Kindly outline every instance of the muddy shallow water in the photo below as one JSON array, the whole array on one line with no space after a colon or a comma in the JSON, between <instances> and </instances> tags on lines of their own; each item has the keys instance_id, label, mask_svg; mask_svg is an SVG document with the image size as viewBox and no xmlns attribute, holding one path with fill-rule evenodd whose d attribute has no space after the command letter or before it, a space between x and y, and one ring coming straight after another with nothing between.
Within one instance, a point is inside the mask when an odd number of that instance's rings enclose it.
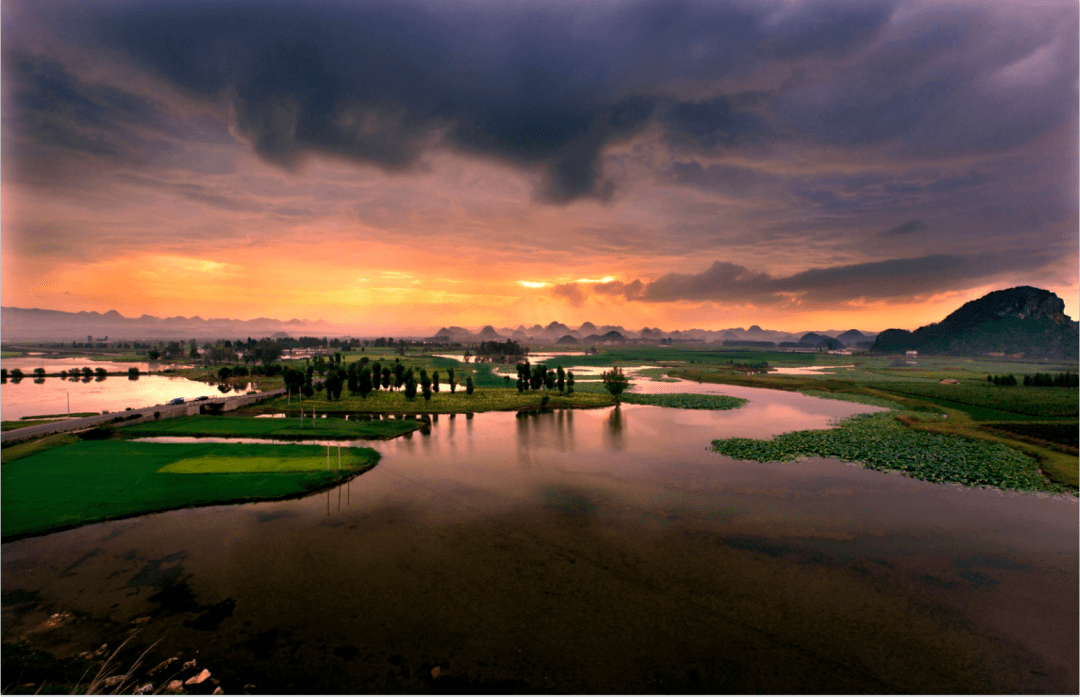
<instances>
[{"instance_id":1,"label":"muddy shallow water","mask_svg":"<svg viewBox=\"0 0 1080 697\"><path fill-rule=\"evenodd\" d=\"M697 412L638 406L520 416L508 412L437 417L428 434L369 444L384 453L377 468L335 489L298 500L174 511L93 526L3 545L4 641L20 638L73 653L124 637L135 619L145 617L137 642L162 641L160 651L195 656L232 690L250 682L258 692L321 693L452 691L628 693L712 692L1077 692L1077 499L937 485L821 459L785 464L739 462L707 451L712 438L807 428L864 407L789 395L730 412ZM56 630L39 629L50 613L70 611L74 619Z\"/></svg>"}]
</instances>

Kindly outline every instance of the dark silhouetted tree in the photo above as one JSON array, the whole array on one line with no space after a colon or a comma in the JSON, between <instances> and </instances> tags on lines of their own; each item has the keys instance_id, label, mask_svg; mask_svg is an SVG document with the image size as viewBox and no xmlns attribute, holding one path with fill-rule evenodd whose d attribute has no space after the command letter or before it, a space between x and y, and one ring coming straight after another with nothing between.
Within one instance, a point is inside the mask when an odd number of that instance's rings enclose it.
<instances>
[{"instance_id":1,"label":"dark silhouetted tree","mask_svg":"<svg viewBox=\"0 0 1080 697\"><path fill-rule=\"evenodd\" d=\"M610 370L602 373L602 380L605 388L615 399L618 404L620 395L629 387L629 381L619 367L615 367Z\"/></svg>"}]
</instances>

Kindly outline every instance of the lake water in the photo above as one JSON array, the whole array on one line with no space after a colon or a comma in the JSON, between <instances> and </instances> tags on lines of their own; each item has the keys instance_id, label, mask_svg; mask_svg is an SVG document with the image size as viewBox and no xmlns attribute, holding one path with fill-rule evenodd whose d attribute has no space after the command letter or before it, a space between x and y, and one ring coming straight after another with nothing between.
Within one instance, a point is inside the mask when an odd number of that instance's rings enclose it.
<instances>
[{"instance_id":1,"label":"lake water","mask_svg":"<svg viewBox=\"0 0 1080 697\"><path fill-rule=\"evenodd\" d=\"M744 409L721 412L672 410L637 405L521 416L506 412L434 417L428 433L370 444L384 455L376 468L335 489L296 500L174 511L90 526L2 545L3 633L72 654L121 640L144 617L130 660L153 641L162 641L147 663L177 654L200 660L230 692L252 683L256 692L319 693L394 692L748 693L1077 692L1077 499L937 485L824 459L764 464L735 461L707 450L712 439L825 426L830 419L870 408L772 391L702 386L752 399ZM51 613L73 614L59 629L42 629ZM680 391L670 383L649 383L657 389Z\"/></svg>"},{"instance_id":2,"label":"lake water","mask_svg":"<svg viewBox=\"0 0 1080 697\"><path fill-rule=\"evenodd\" d=\"M125 372L132 367L136 367L142 372L154 372L168 368L179 369L193 367L188 365L158 362L139 362L115 361L76 357L59 358L32 356L5 358L0 361L0 365L9 371L18 368L29 375L35 368L42 367L51 373L74 368L80 369L85 366L95 370L100 367L110 372Z\"/></svg>"},{"instance_id":3,"label":"lake water","mask_svg":"<svg viewBox=\"0 0 1080 697\"><path fill-rule=\"evenodd\" d=\"M26 416L67 413L70 399L70 413L88 412L123 411L128 407L135 408L164 404L176 397L191 399L204 395L215 397L223 395L216 386L179 377L152 375L142 375L136 380L130 380L125 376L111 376L103 380L79 378L75 380L52 377L37 381L32 378L23 378L19 383L9 379L0 389L0 408L3 420L16 420ZM239 385L239 393L247 392L247 385Z\"/></svg>"}]
</instances>

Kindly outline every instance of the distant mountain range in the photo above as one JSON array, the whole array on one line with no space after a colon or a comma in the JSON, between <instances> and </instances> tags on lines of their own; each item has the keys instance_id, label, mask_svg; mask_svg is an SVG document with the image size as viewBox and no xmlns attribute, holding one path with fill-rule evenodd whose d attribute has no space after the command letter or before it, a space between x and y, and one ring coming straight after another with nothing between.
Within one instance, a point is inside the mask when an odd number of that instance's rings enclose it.
<instances>
[{"instance_id":1,"label":"distant mountain range","mask_svg":"<svg viewBox=\"0 0 1080 697\"><path fill-rule=\"evenodd\" d=\"M79 312L3 307L0 311L0 335L5 341L22 340L85 341L88 336L96 340L179 340L241 339L271 336L334 336L375 337L363 327L340 326L321 320L316 321L293 319L285 321L268 318L247 320L192 317L173 317L161 318L149 315L129 319L113 309L107 312ZM442 328L432 336L403 336L399 338L434 339L465 344L512 339L520 342L571 345L589 345L627 342L726 343L730 345L767 344L814 348L827 345L859 346L868 347L877 334L853 329L794 333L764 329L758 326L711 330L696 329L665 331L657 327L629 330L619 325L601 325L585 322L575 329L556 321L544 326L540 325L496 328L490 325L474 330L456 326Z\"/></svg>"},{"instance_id":2,"label":"distant mountain range","mask_svg":"<svg viewBox=\"0 0 1080 697\"><path fill-rule=\"evenodd\" d=\"M476 331L458 326L443 327L434 335L433 339L465 344L483 341L503 341L510 339L514 341L564 345L587 345L632 342L656 343L669 342L685 343L689 342L734 345L778 346L806 348L856 346L869 347L876 334L852 329L846 331L830 330L819 332L799 332L795 333L763 329L755 324L748 329L740 327L717 330L694 329L666 331L656 327L644 327L639 330L629 330L620 325L597 325L587 321L575 329L558 322L552 322L546 326L539 325L495 328L489 324Z\"/></svg>"},{"instance_id":3,"label":"distant mountain range","mask_svg":"<svg viewBox=\"0 0 1080 697\"><path fill-rule=\"evenodd\" d=\"M0 312L0 335L5 341L28 339L85 341L87 337L134 340L217 339L259 338L276 334L323 336L335 333L327 322L293 319L285 321L266 318L245 320L192 317L173 317L161 318L145 314L137 318L127 318L114 310L103 313L82 311L74 313L61 311L10 307L1 307Z\"/></svg>"},{"instance_id":4,"label":"distant mountain range","mask_svg":"<svg viewBox=\"0 0 1080 697\"><path fill-rule=\"evenodd\" d=\"M961 355L998 355L1077 360L1080 355L1080 325L1064 314L1064 301L1052 292L1028 286L1023 286L993 292L965 304L938 323L927 325L912 331L889 329L878 335L873 345L874 352L899 353L913 350L926 354Z\"/></svg>"}]
</instances>

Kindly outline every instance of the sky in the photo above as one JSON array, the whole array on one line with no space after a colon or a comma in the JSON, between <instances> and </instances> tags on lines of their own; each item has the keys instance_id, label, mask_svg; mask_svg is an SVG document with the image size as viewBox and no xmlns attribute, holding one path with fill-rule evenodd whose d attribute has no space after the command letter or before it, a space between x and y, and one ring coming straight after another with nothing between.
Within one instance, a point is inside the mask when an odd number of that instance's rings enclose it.
<instances>
[{"instance_id":1,"label":"sky","mask_svg":"<svg viewBox=\"0 0 1080 697\"><path fill-rule=\"evenodd\" d=\"M1074 319L1078 313L1078 9L1075 2L680 1L525 1L5 0L1 16L2 138L0 145L0 291L3 306L142 315L324 320L373 334L442 327L592 322L669 330L760 326L779 330L916 328L992 290L1027 284L1056 292Z\"/></svg>"}]
</instances>

